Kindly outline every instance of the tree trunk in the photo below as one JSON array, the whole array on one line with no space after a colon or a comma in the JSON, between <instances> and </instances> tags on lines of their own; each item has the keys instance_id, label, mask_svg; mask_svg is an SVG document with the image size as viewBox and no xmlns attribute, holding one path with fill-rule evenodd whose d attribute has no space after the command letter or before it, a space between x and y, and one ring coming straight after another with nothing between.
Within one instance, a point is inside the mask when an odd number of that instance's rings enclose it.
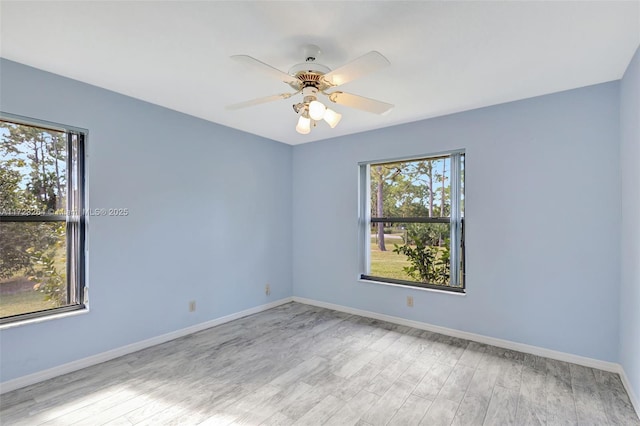
<instances>
[{"instance_id":1,"label":"tree trunk","mask_svg":"<svg viewBox=\"0 0 640 426\"><path fill-rule=\"evenodd\" d=\"M56 186L57 193L56 200L56 210L62 209L62 199L63 201L62 191L61 178L59 170L58 159L59 155L58 146L58 138L54 136L53 143L55 155L54 161L55 161Z\"/></svg>"},{"instance_id":2,"label":"tree trunk","mask_svg":"<svg viewBox=\"0 0 640 426\"><path fill-rule=\"evenodd\" d=\"M445 191L446 169L446 160L447 159L443 160L442 182L441 189L441 200L440 213L440 217L444 217L445 213Z\"/></svg>"},{"instance_id":3,"label":"tree trunk","mask_svg":"<svg viewBox=\"0 0 640 426\"><path fill-rule=\"evenodd\" d=\"M32 142L34 154L33 167L35 173L36 183L39 179L40 173L40 166L41 162L39 156L39 147L37 139L33 139ZM46 196L44 192L44 186L43 182L39 182L40 184L38 187L38 192L37 196L38 196L40 202L44 203L46 200ZM33 179L32 182L33 184Z\"/></svg>"},{"instance_id":4,"label":"tree trunk","mask_svg":"<svg viewBox=\"0 0 640 426\"><path fill-rule=\"evenodd\" d=\"M384 213L383 208L383 191L384 179L382 173L382 166L377 166L378 175L377 190L377 217L383 217ZM384 235L384 223L377 223L378 246L381 251L386 251Z\"/></svg>"},{"instance_id":5,"label":"tree trunk","mask_svg":"<svg viewBox=\"0 0 640 426\"><path fill-rule=\"evenodd\" d=\"M446 170L446 159L444 159L443 161L442 178L441 176L442 181L441 190L440 217L444 217L445 215L445 192ZM442 234L440 234L439 239L438 246L441 247L444 245L444 240L443 242Z\"/></svg>"},{"instance_id":6,"label":"tree trunk","mask_svg":"<svg viewBox=\"0 0 640 426\"><path fill-rule=\"evenodd\" d=\"M42 136L40 138L40 150L42 157L41 165L42 187L42 192L44 196L43 201L47 206L47 209L53 208L50 204L49 194L47 182L47 178L45 164L46 152L46 142Z\"/></svg>"},{"instance_id":7,"label":"tree trunk","mask_svg":"<svg viewBox=\"0 0 640 426\"><path fill-rule=\"evenodd\" d=\"M431 162L428 167L429 188L429 217L433 217L433 207L434 203L433 186L433 165Z\"/></svg>"}]
</instances>

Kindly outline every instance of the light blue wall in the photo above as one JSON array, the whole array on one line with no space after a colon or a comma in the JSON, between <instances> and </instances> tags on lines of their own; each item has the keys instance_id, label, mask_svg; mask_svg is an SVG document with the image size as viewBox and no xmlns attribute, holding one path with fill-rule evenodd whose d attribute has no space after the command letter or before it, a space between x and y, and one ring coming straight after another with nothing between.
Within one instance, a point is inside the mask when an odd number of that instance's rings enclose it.
<instances>
[{"instance_id":1,"label":"light blue wall","mask_svg":"<svg viewBox=\"0 0 640 426\"><path fill-rule=\"evenodd\" d=\"M620 198L636 194L632 185L620 189L620 83L614 82L325 141L292 147L250 135L2 59L0 63L0 110L88 129L90 207L128 207L132 213L126 218L91 218L89 235L91 304L90 314L0 331L1 382L295 294L301 296L600 359L618 362L618 347L637 388L637 325L629 325L629 317L637 319L638 305L628 305L619 317L620 300L637 296L637 268L631 272L634 259L625 253L622 274L633 278L620 294L620 230L639 230L631 218L638 215L637 197L630 217L621 215ZM357 280L357 162L426 154L458 148L466 148L467 296L460 296L362 283ZM639 83L627 76L622 84L623 112L637 111L637 96L629 95ZM623 148L638 153L637 126ZM633 173L637 161L623 157L623 173ZM199 303L196 314L186 312L189 299ZM415 308L405 308L405 296L414 295ZM263 295L266 281L272 285L272 296Z\"/></svg>"},{"instance_id":2,"label":"light blue wall","mask_svg":"<svg viewBox=\"0 0 640 426\"><path fill-rule=\"evenodd\" d=\"M2 59L0 65L0 110L12 113L89 129L87 170L90 208L126 207L131 211L128 217L91 217L89 227L89 260L90 312L86 315L1 330L0 381L5 381L286 297L292 294L291 267L291 147L286 145L238 131ZM197 300L197 312L188 313L189 300ZM271 297L265 296L264 285L271 283Z\"/></svg>"},{"instance_id":3,"label":"light blue wall","mask_svg":"<svg viewBox=\"0 0 640 426\"><path fill-rule=\"evenodd\" d=\"M428 120L294 147L293 156L293 276L295 295L424 322L612 362L618 361L620 220L619 127L619 84L614 82ZM467 296L461 296L358 282L357 276L357 162L427 154L459 148L466 148L466 224ZM414 308L405 307L406 295L414 296Z\"/></svg>"},{"instance_id":4,"label":"light blue wall","mask_svg":"<svg viewBox=\"0 0 640 426\"><path fill-rule=\"evenodd\" d=\"M640 399L640 47L636 52L620 84L621 110L621 140L622 214L621 259L622 263L620 317L620 361L634 389L636 397Z\"/></svg>"}]
</instances>

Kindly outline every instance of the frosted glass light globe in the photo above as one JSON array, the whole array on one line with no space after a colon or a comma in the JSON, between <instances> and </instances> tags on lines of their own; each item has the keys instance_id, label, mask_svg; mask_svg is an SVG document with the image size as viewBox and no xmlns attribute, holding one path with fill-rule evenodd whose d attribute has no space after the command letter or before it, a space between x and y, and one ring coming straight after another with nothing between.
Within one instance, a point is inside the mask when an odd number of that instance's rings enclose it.
<instances>
[{"instance_id":1,"label":"frosted glass light globe","mask_svg":"<svg viewBox=\"0 0 640 426\"><path fill-rule=\"evenodd\" d=\"M302 116L299 117L298 123L296 127L296 131L301 134L306 134L310 133L310 119L306 117Z\"/></svg>"},{"instance_id":2,"label":"frosted glass light globe","mask_svg":"<svg viewBox=\"0 0 640 426\"><path fill-rule=\"evenodd\" d=\"M316 100L313 101L309 103L309 114L310 118L317 121L323 119L326 108L322 103Z\"/></svg>"},{"instance_id":3,"label":"frosted glass light globe","mask_svg":"<svg viewBox=\"0 0 640 426\"><path fill-rule=\"evenodd\" d=\"M342 115L336 112L331 109L327 108L323 117L325 121L329 124L331 128L335 128L338 123L341 119Z\"/></svg>"}]
</instances>

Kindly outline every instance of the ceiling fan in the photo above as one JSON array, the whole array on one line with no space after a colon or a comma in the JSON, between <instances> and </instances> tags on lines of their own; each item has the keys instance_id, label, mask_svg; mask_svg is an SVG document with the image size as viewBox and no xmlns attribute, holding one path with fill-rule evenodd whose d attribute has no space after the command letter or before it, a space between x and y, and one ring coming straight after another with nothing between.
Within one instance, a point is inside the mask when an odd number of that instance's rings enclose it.
<instances>
[{"instance_id":1,"label":"ceiling fan","mask_svg":"<svg viewBox=\"0 0 640 426\"><path fill-rule=\"evenodd\" d=\"M297 133L308 134L318 121L325 120L331 128L335 127L343 116L327 107L317 99L320 94L326 96L331 102L360 110L383 115L392 109L394 105L376 100L340 91L328 91L336 87L356 79L364 75L390 65L389 61L377 51L372 51L334 70L314 61L321 53L319 46L309 45L303 47L306 61L295 65L286 73L275 68L250 56L244 55L231 56L231 59L252 67L257 70L267 74L289 85L296 92L278 94L251 100L227 106L227 109L234 110L288 98L301 93L303 98L301 102L293 104L293 109L299 117L296 129Z\"/></svg>"}]
</instances>

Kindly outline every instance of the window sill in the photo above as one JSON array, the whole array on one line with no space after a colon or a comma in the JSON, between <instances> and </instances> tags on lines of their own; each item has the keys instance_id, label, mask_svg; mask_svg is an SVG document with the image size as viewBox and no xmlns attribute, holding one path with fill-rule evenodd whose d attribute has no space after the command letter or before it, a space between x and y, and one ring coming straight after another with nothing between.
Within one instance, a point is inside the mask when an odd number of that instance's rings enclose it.
<instances>
[{"instance_id":1,"label":"window sill","mask_svg":"<svg viewBox=\"0 0 640 426\"><path fill-rule=\"evenodd\" d=\"M397 284L381 281L372 280L368 279L358 278L359 282L368 284L381 285L403 288L403 289L423 291L431 292L450 295L457 296L466 296L466 292L458 292L429 288L414 286L407 285Z\"/></svg>"},{"instance_id":2,"label":"window sill","mask_svg":"<svg viewBox=\"0 0 640 426\"><path fill-rule=\"evenodd\" d=\"M40 317L22 320L3 324L0 325L0 331L11 328L34 324L43 322L53 320L76 316L85 314L89 312L89 307L85 304L85 308L81 309L73 310L75 311L57 313Z\"/></svg>"}]
</instances>

